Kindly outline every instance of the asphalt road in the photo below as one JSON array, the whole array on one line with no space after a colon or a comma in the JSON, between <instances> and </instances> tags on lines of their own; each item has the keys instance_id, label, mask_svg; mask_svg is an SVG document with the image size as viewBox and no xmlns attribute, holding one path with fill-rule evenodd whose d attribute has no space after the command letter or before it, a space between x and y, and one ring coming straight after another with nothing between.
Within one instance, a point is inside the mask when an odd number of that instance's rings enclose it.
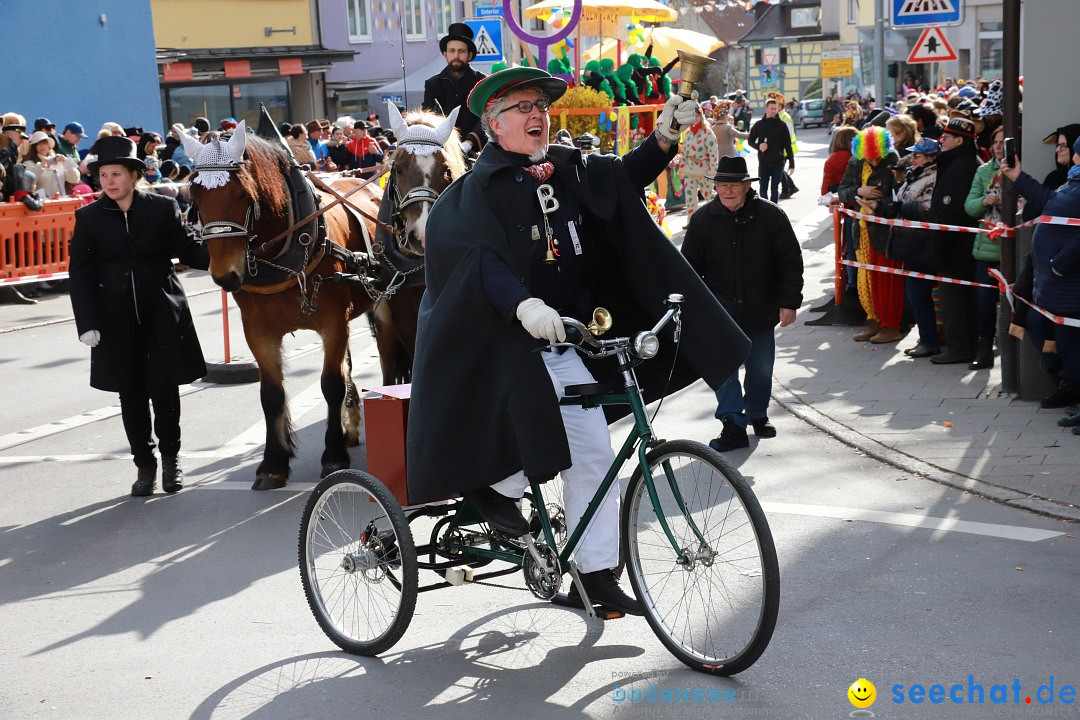
<instances>
[{"instance_id":1,"label":"asphalt road","mask_svg":"<svg viewBox=\"0 0 1080 720\"><path fill-rule=\"evenodd\" d=\"M297 535L306 492L317 479L323 417L318 391L320 354L310 333L288 339L289 390L300 443L290 488L263 494L249 491L264 434L256 387L194 385L183 395L184 461L190 486L176 496L133 500L127 493L134 476L113 397L87 388L88 354L67 322L0 335L4 411L0 419L0 477L6 500L0 507L0 717L125 718L413 718L430 711L438 718L845 717L853 710L846 689L860 677L877 685L876 717L1077 717L1066 687L1078 685L1076 599L1080 575L1074 527L949 489L873 461L776 409L779 436L730 455L763 502L775 537L783 579L780 617L771 645L756 665L732 679L715 678L688 671L664 649L641 618L589 622L580 613L534 601L516 574L495 582L505 587L465 586L421 594L412 624L398 645L379 658L355 658L336 651L307 609L297 569ZM718 432L711 391L697 385L665 401L655 424L660 437L707 440ZM820 130L801 133L797 199L784 205L794 220L811 211L826 138ZM212 292L194 296L192 303L208 357L220 358L220 296ZM353 347L360 387L379 385L373 345L362 322L355 324ZM719 690L720 701L647 701L651 687ZM912 700L937 683L946 689L943 703ZM355 466L364 466L364 447L353 449Z\"/></svg>"}]
</instances>

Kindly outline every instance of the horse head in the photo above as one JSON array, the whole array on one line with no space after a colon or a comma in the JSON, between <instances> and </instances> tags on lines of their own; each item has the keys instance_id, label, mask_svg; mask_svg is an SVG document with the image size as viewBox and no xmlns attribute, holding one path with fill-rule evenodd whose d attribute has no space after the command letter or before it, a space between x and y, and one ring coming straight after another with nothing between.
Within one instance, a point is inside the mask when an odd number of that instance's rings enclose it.
<instances>
[{"instance_id":1,"label":"horse head","mask_svg":"<svg viewBox=\"0 0 1080 720\"><path fill-rule=\"evenodd\" d=\"M228 141L216 139L203 144L185 134L180 136L185 150L195 165L195 172L190 182L191 195L197 206L202 225L202 233L210 254L210 275L219 286L230 292L240 289L247 267L256 251L249 246L259 233L271 233L285 215L287 201L283 178L288 166L285 147L277 148L271 143L256 137L247 137L245 122L241 121ZM275 179L270 172L275 168L280 175Z\"/></svg>"},{"instance_id":2,"label":"horse head","mask_svg":"<svg viewBox=\"0 0 1080 720\"><path fill-rule=\"evenodd\" d=\"M466 171L464 156L455 126L459 108L455 108L446 118L435 113L420 111L409 112L407 122L393 103L387 104L392 129L397 139L397 146L392 163L390 188L394 209L392 221L398 246L402 253L416 257L422 257L429 211L441 192L454 180Z\"/></svg>"}]
</instances>

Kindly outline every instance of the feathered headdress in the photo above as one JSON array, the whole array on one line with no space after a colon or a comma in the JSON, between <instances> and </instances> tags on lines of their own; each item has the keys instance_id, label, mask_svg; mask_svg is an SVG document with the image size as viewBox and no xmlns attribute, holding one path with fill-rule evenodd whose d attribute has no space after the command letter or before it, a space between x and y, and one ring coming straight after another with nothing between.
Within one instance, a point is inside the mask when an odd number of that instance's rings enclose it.
<instances>
[{"instance_id":1,"label":"feathered headdress","mask_svg":"<svg viewBox=\"0 0 1080 720\"><path fill-rule=\"evenodd\" d=\"M868 126L859 132L852 142L852 155L859 160L874 160L883 158L894 150L892 138L888 130L875 126Z\"/></svg>"}]
</instances>

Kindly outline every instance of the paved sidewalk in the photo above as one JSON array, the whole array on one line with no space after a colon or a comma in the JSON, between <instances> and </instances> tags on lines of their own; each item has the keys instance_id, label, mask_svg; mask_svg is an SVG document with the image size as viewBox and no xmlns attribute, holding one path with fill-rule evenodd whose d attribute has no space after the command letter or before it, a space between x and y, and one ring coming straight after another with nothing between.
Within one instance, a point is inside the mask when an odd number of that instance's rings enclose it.
<instances>
[{"instance_id":1,"label":"paved sidewalk","mask_svg":"<svg viewBox=\"0 0 1080 720\"><path fill-rule=\"evenodd\" d=\"M823 302L831 293L833 258L831 218L823 208L812 209L799 218L797 209L780 203L790 213L804 251L805 302L794 325L778 331L777 360L774 370L774 400L788 411L872 457L933 480L1006 503L1064 519L1080 521L1080 437L1056 425L1065 410L1040 410L1038 402L1023 400L1001 392L1000 362L991 371L969 371L966 364L941 366L907 357L902 351L917 344L915 332L891 346L855 342L850 338L859 328L840 326L811 327L804 322L821 316L807 309ZM670 221L680 243L685 213L675 213Z\"/></svg>"},{"instance_id":2,"label":"paved sidewalk","mask_svg":"<svg viewBox=\"0 0 1080 720\"><path fill-rule=\"evenodd\" d=\"M872 457L948 485L1054 517L1080 522L1080 437L1055 424L1065 411L1039 409L1037 402L1020 400L1000 392L1000 368L976 372L963 365L935 366L926 359L912 360L901 351L916 344L914 334L891 346L852 342L855 327L807 327L805 321L819 316L807 309L822 302L829 292L833 259L831 221L826 211L803 202L782 205L791 215L804 250L806 301L794 325L778 332L774 399L788 411ZM37 306L0 304L0 337L20 326L71 321L71 310L67 294L45 295ZM190 295L217 291L206 273L190 271L181 276ZM683 211L668 217L675 242L680 244L687 217Z\"/></svg>"}]
</instances>

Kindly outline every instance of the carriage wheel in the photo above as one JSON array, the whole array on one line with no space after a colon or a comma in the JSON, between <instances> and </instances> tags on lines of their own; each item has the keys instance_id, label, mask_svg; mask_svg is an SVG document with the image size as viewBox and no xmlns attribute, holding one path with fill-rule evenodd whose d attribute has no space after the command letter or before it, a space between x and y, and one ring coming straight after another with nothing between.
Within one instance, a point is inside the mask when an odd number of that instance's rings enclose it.
<instances>
[{"instance_id":1,"label":"carriage wheel","mask_svg":"<svg viewBox=\"0 0 1080 720\"><path fill-rule=\"evenodd\" d=\"M300 573L308 603L319 624L330 639L344 651L359 655L375 655L392 647L407 629L414 611L418 592L418 575L416 551L408 524L400 505L384 485L369 474L354 470L342 470L325 477L314 490L305 507L299 535L299 557Z\"/></svg>"},{"instance_id":2,"label":"carriage wheel","mask_svg":"<svg viewBox=\"0 0 1080 720\"><path fill-rule=\"evenodd\" d=\"M647 454L661 514L686 559L680 562L662 527L640 468L636 469L628 487L622 511L622 543L632 585L645 610L646 619L667 649L692 669L728 677L751 666L767 648L776 623L780 598L778 562L770 530L758 501L741 474L718 453L696 441L680 440L665 442ZM678 502L671 485L677 486L682 502Z\"/></svg>"}]
</instances>

